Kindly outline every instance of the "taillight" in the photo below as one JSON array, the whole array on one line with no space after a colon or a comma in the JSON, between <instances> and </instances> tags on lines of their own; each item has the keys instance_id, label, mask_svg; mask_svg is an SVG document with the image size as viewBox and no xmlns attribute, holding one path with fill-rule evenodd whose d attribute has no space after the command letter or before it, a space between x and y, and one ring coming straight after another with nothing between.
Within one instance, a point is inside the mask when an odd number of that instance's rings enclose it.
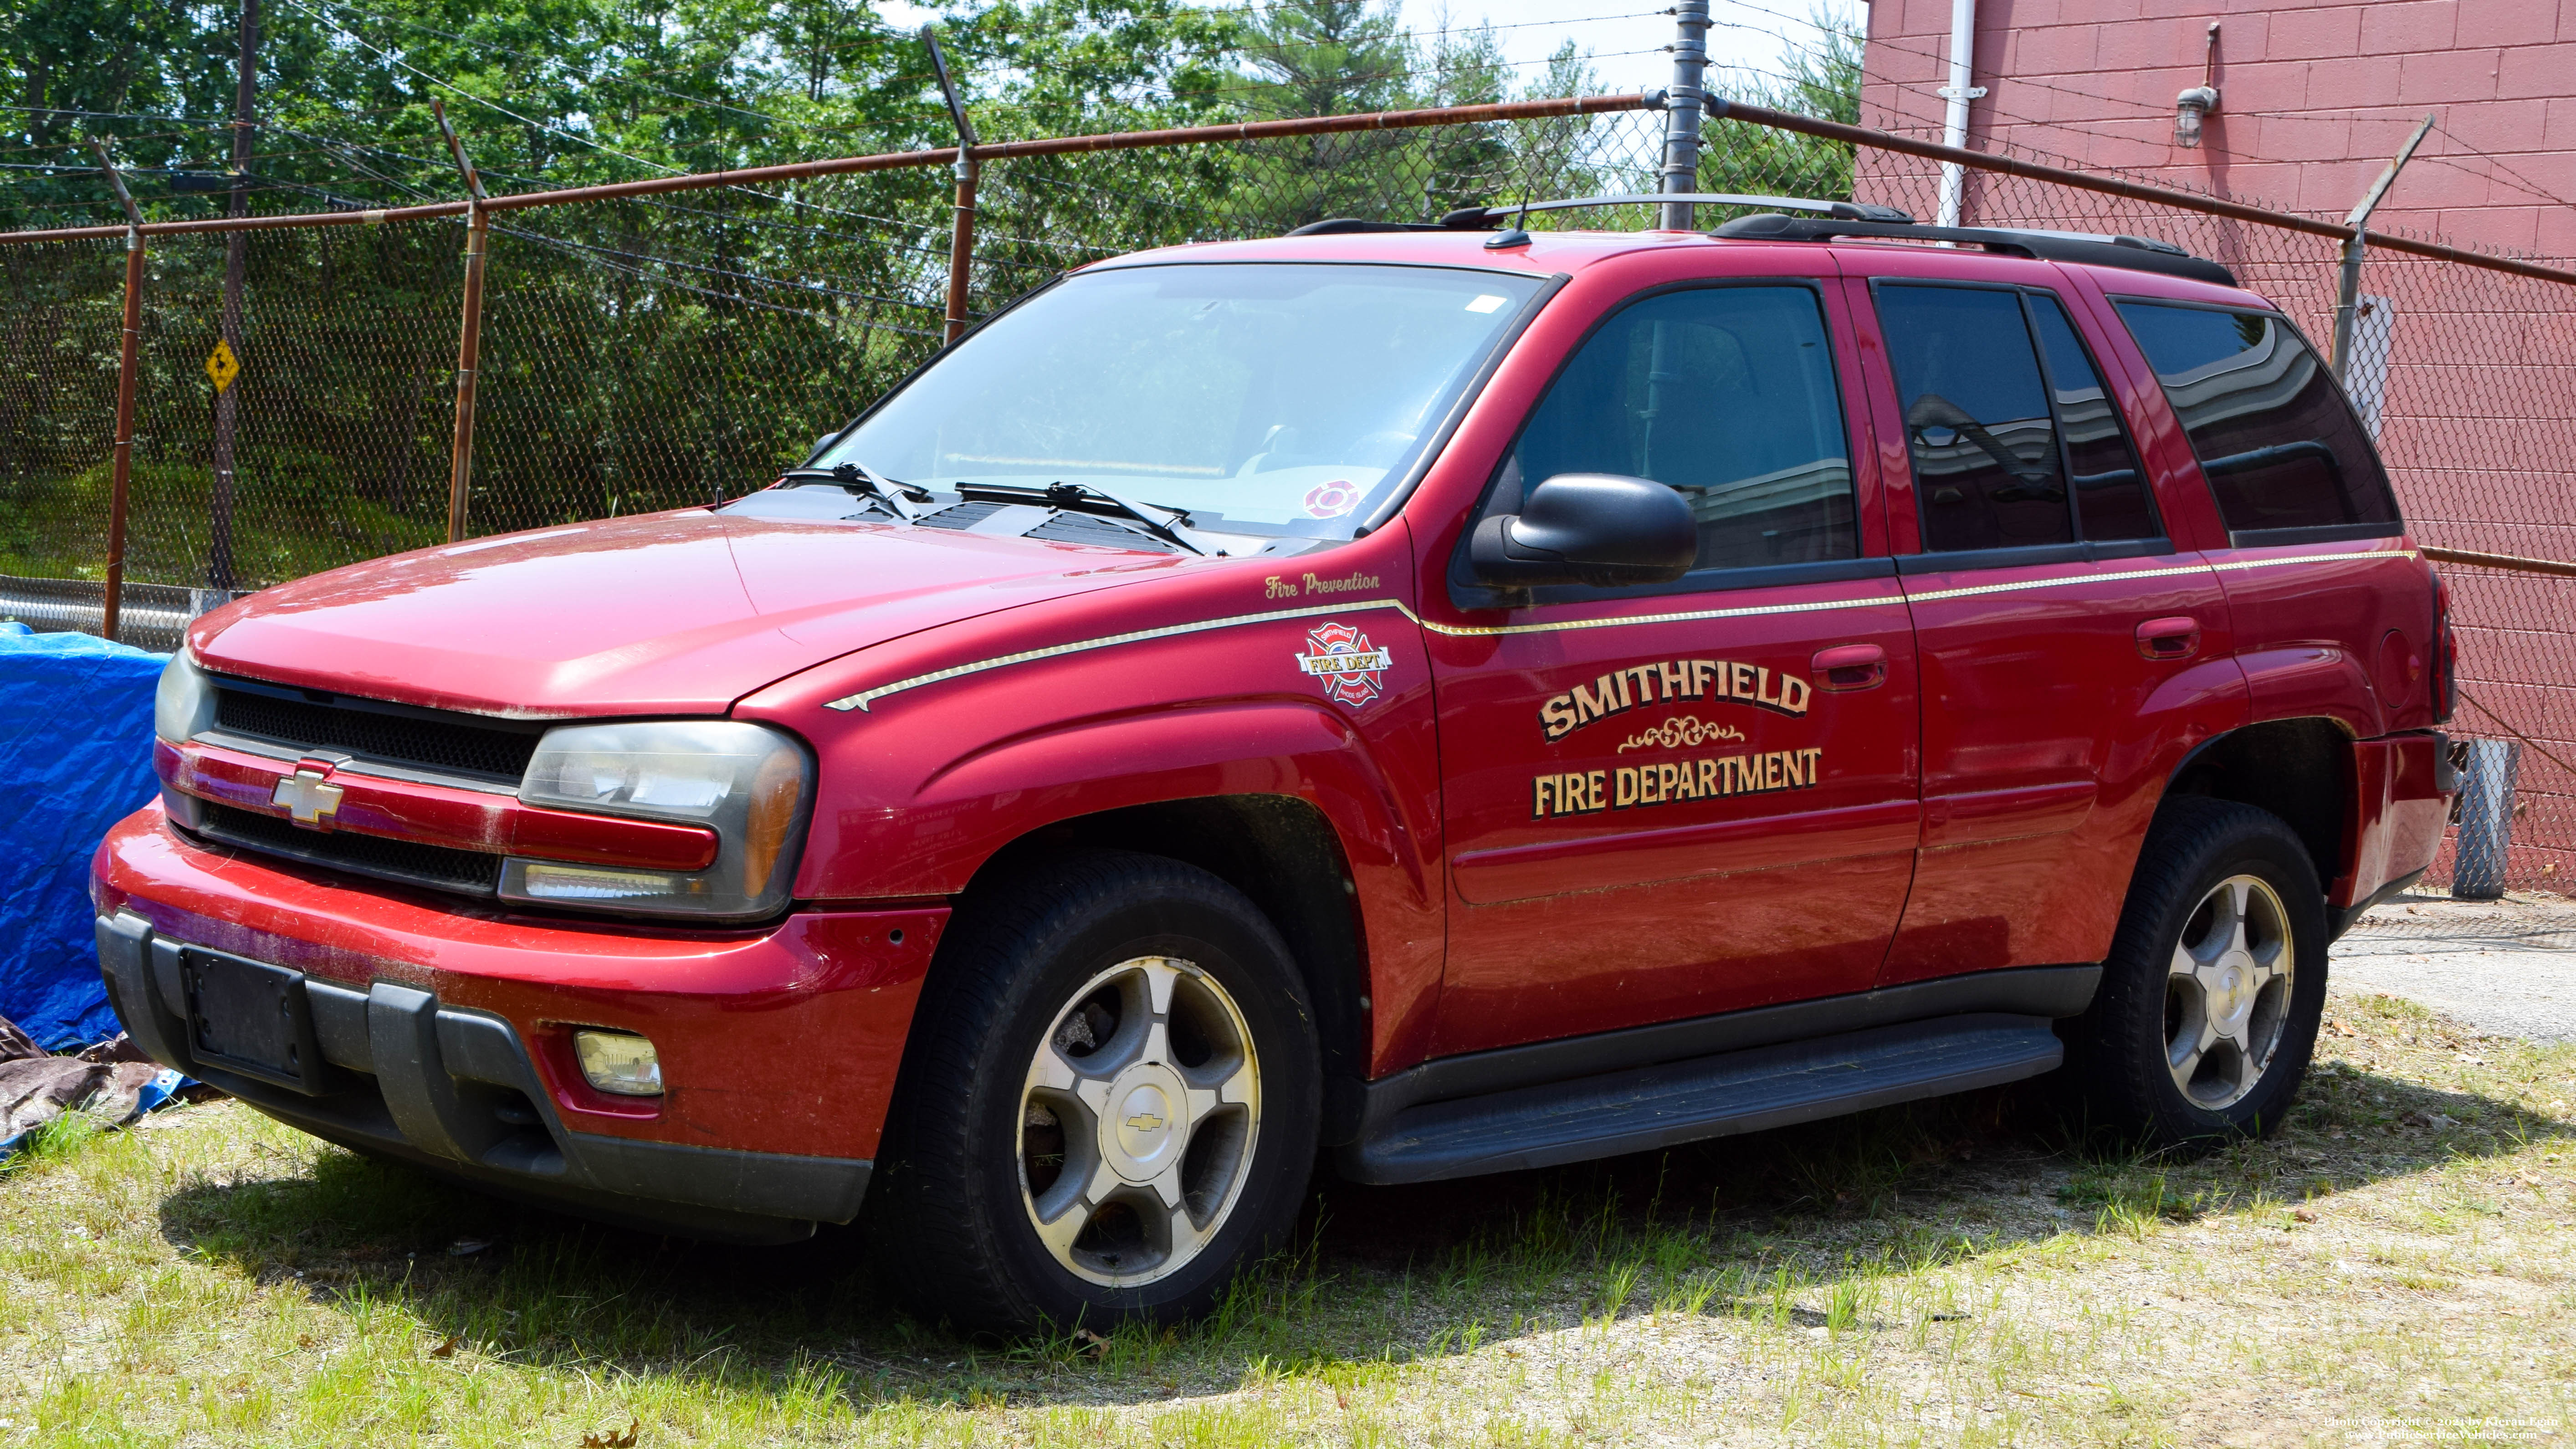
<instances>
[{"instance_id":1,"label":"taillight","mask_svg":"<svg viewBox=\"0 0 2576 1449\"><path fill-rule=\"evenodd\" d=\"M2433 575L2433 634L2430 647L2432 704L2436 723L2448 723L2454 715L2458 699L2457 642L2451 622L2451 596L2446 582L2435 569Z\"/></svg>"}]
</instances>

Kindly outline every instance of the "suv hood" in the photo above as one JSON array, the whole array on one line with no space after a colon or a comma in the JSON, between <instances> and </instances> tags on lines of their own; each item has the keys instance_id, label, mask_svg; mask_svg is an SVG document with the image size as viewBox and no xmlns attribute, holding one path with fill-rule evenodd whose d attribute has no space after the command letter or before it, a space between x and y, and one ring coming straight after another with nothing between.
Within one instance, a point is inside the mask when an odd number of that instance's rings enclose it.
<instances>
[{"instance_id":1,"label":"suv hood","mask_svg":"<svg viewBox=\"0 0 2576 1449\"><path fill-rule=\"evenodd\" d=\"M645 713L722 714L742 695L833 657L942 623L1161 575L1191 560L1176 556L886 524L757 519L693 509L510 535L382 558L275 587L206 615L190 628L190 645L203 666L221 673L431 707L519 718L569 718Z\"/></svg>"}]
</instances>

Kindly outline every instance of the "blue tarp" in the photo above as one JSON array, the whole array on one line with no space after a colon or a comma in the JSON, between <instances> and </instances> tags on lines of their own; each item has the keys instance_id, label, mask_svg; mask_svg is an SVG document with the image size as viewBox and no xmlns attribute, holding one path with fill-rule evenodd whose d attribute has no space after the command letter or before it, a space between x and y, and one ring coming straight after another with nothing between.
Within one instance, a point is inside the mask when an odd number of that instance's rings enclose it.
<instances>
[{"instance_id":1,"label":"blue tarp","mask_svg":"<svg viewBox=\"0 0 2576 1449\"><path fill-rule=\"evenodd\" d=\"M0 624L0 1017L12 1020L50 1051L105 1039L119 1030L99 977L88 883L90 857L109 827L150 799L157 788L151 769L153 700L157 678L168 657L78 633L30 633L23 624Z\"/></svg>"}]
</instances>

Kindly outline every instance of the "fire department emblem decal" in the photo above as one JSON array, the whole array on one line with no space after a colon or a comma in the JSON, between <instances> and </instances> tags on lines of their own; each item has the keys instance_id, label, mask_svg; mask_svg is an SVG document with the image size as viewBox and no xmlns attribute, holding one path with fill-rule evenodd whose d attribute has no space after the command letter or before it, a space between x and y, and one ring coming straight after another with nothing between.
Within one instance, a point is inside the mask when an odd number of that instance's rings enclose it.
<instances>
[{"instance_id":1,"label":"fire department emblem decal","mask_svg":"<svg viewBox=\"0 0 2576 1449\"><path fill-rule=\"evenodd\" d=\"M1306 652L1295 656L1301 671L1320 680L1328 697L1354 708L1365 705L1380 696L1383 686L1382 673L1393 665L1390 651L1372 646L1367 636L1354 626L1334 621L1309 632Z\"/></svg>"}]
</instances>

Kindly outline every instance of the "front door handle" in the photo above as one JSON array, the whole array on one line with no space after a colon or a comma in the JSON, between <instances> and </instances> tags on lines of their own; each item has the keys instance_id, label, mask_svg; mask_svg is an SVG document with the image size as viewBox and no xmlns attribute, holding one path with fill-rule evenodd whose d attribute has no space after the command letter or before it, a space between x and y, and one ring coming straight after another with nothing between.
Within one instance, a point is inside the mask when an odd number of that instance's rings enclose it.
<instances>
[{"instance_id":1,"label":"front door handle","mask_svg":"<svg viewBox=\"0 0 2576 1449\"><path fill-rule=\"evenodd\" d=\"M2168 661L2189 659L2198 652L2202 631L2196 619L2188 616L2170 616L2148 620L2136 627L2136 643L2139 655L2150 660Z\"/></svg>"},{"instance_id":2,"label":"front door handle","mask_svg":"<svg viewBox=\"0 0 2576 1449\"><path fill-rule=\"evenodd\" d=\"M1855 691L1874 687L1884 682L1886 675L1886 656L1883 647L1873 643L1859 643L1831 647L1817 652L1810 661L1820 689L1835 692Z\"/></svg>"}]
</instances>

